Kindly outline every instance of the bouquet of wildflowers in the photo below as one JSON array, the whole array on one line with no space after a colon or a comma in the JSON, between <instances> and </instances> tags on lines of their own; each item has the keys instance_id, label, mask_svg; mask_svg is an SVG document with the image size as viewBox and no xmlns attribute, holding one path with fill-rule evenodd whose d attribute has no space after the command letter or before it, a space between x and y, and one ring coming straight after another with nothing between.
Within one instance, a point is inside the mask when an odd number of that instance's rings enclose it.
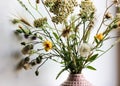
<instances>
[{"instance_id":1,"label":"bouquet of wildflowers","mask_svg":"<svg viewBox=\"0 0 120 86\"><path fill-rule=\"evenodd\" d=\"M96 11L96 9L92 1L90 0L81 0L81 2L77 2L77 0L36 0L35 3L31 3L31 1L29 0L28 1L29 4L32 8L34 10L39 14L39 18L34 15L21 0L17 0L23 8L32 16L33 20L33 24L30 24L29 21L28 21L23 18L16 18L12 20L13 24L17 24L18 28L15 32L20 35L21 35L26 39L30 41L24 41L20 43L23 47L21 51L24 55L25 57L20 63L21 66L25 69L30 69L36 65L38 64L39 65L36 70L35 73L37 76L39 73L38 69L46 62L50 59L63 65L63 69L60 72L57 77L63 72L67 70L68 71L72 74L76 74L81 73L84 68L87 68L92 70L96 70L94 67L90 66L90 62L91 63L104 54L113 47L116 43L120 41L120 38L107 49L102 51L102 47L106 41L110 40L112 38L117 38L120 36L110 36L110 32L119 28L120 28L120 18L116 16L114 18L112 15L109 11L109 9L113 6L117 6L118 2L119 1L115 0L108 6L106 6L106 8L100 24L94 27L96 19L95 15ZM49 17L42 14L42 9L38 9L40 8L38 7L42 5L44 7L49 16ZM78 14L75 10L75 8L79 9L79 10ZM92 33L94 29L95 28L97 29L94 34ZM30 58L35 55L34 59ZM39 44L41 46L37 47L35 47Z\"/></svg>"}]
</instances>

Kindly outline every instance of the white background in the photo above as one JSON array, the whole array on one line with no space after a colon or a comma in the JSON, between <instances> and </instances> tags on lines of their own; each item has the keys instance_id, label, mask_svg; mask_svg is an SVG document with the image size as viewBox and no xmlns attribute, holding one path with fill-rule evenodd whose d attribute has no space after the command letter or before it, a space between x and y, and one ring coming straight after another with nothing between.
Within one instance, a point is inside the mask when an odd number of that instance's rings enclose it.
<instances>
[{"instance_id":1,"label":"white background","mask_svg":"<svg viewBox=\"0 0 120 86\"><path fill-rule=\"evenodd\" d=\"M15 15L25 17L27 17L27 15L25 11L20 6L17 1L18 0L0 0L0 86L59 86L67 77L68 73L66 72L62 74L59 78L60 79L55 80L55 78L57 74L60 70L61 69L60 65L55 63L52 61L50 61L43 66L40 70L40 74L37 78L34 73L34 69L32 70L25 71L24 69L18 71L17 69L16 71L16 66L19 61L19 58L15 58L15 56L18 57L14 54L19 53L20 53L20 42L13 32L17 28L10 23L10 19L12 19L12 16ZM92 65L97 68L97 71L92 71L86 70L85 69L83 73L88 80L94 84L94 86L119 86L118 83L118 62L117 47L115 47L107 53L102 57L97 60ZM97 15L98 17L102 15L102 13L105 9L105 0L94 0L95 4L97 8L97 11L99 15ZM114 40L112 40L105 45L107 46L111 44ZM114 13L115 12L115 8L112 8L112 12ZM111 33L114 34L116 33ZM104 48L106 48L105 46Z\"/></svg>"}]
</instances>

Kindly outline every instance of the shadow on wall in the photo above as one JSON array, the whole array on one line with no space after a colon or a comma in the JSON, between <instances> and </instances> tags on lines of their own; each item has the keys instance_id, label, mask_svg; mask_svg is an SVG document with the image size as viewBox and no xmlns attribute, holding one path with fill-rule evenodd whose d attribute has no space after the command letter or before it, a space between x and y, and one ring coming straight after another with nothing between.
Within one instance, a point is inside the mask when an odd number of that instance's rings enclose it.
<instances>
[{"instance_id":1,"label":"shadow on wall","mask_svg":"<svg viewBox=\"0 0 120 86\"><path fill-rule=\"evenodd\" d=\"M13 53L12 56L14 60L15 62L16 60L15 72L16 70L16 72L21 70L22 68L22 66L20 64L22 60L22 56L21 53L16 51L16 52Z\"/></svg>"},{"instance_id":2,"label":"shadow on wall","mask_svg":"<svg viewBox=\"0 0 120 86\"><path fill-rule=\"evenodd\" d=\"M118 85L116 86L120 86L120 42L118 45L118 63L117 61L118 65Z\"/></svg>"}]
</instances>

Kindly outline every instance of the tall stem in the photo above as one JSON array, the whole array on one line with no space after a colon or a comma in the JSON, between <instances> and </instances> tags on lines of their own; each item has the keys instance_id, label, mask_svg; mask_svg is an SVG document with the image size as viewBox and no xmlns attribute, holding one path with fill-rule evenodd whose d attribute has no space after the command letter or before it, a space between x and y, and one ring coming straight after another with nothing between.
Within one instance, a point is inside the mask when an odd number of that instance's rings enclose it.
<instances>
[{"instance_id":1,"label":"tall stem","mask_svg":"<svg viewBox=\"0 0 120 86\"><path fill-rule=\"evenodd\" d=\"M113 6L114 4L113 2L111 5L107 7L104 13L102 20L102 22L101 22L96 34L98 34L103 24L105 17L105 15L109 8Z\"/></svg>"}]
</instances>

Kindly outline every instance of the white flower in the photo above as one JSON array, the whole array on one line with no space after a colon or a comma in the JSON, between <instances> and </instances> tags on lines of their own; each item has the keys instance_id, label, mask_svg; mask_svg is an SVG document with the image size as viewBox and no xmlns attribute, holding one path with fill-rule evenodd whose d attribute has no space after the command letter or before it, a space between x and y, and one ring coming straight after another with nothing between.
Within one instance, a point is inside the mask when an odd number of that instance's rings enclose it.
<instances>
[{"instance_id":1,"label":"white flower","mask_svg":"<svg viewBox=\"0 0 120 86\"><path fill-rule=\"evenodd\" d=\"M80 55L83 57L88 57L88 56L90 53L92 48L90 44L84 43L83 43L80 48Z\"/></svg>"}]
</instances>

